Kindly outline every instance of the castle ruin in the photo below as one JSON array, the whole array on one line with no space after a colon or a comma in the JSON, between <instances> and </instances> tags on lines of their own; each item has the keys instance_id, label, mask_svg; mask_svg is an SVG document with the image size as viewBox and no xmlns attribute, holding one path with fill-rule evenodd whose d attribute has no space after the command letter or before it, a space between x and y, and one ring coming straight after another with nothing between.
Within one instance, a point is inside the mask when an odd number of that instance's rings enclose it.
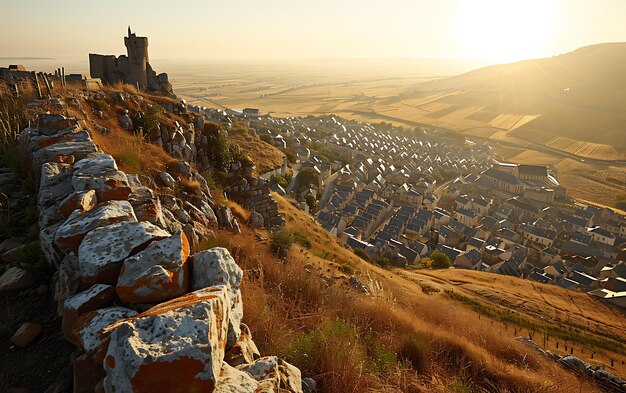
<instances>
[{"instance_id":1,"label":"castle ruin","mask_svg":"<svg viewBox=\"0 0 626 393\"><path fill-rule=\"evenodd\" d=\"M169 82L167 73L157 74L152 68L149 62L148 47L148 37L138 37L128 26L128 36L124 38L124 43L127 49L127 55L121 55L117 57L113 55L89 54L90 74L92 78L100 78L103 83L108 84L114 84L120 82L131 84L142 90L160 91L170 94L172 93L172 87Z\"/></svg>"}]
</instances>

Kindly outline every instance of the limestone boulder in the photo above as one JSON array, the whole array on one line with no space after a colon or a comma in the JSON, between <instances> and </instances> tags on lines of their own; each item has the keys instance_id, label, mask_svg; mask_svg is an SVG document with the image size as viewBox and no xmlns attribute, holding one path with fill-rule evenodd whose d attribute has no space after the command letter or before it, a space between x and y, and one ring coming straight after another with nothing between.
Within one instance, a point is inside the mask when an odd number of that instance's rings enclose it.
<instances>
[{"instance_id":1,"label":"limestone boulder","mask_svg":"<svg viewBox=\"0 0 626 393\"><path fill-rule=\"evenodd\" d=\"M147 303L163 301L186 293L189 286L189 276L188 259L190 251L189 244L184 232L180 231L168 238L152 243L142 251L126 259L122 266L116 289L121 300L130 303Z\"/></svg>"},{"instance_id":2,"label":"limestone boulder","mask_svg":"<svg viewBox=\"0 0 626 393\"><path fill-rule=\"evenodd\" d=\"M61 223L56 223L52 225L44 228L40 230L39 235L40 242L43 253L46 259L51 265L56 266L61 262L64 256L64 252L56 245L55 240L56 233L58 229L61 225Z\"/></svg>"},{"instance_id":3,"label":"limestone boulder","mask_svg":"<svg viewBox=\"0 0 626 393\"><path fill-rule=\"evenodd\" d=\"M229 207L217 207L215 211L219 225L224 228L231 230L235 230L235 224L236 220Z\"/></svg>"},{"instance_id":4,"label":"limestone boulder","mask_svg":"<svg viewBox=\"0 0 626 393\"><path fill-rule=\"evenodd\" d=\"M173 212L173 213L177 220L183 224L185 224L191 221L191 218L189 214L183 209L178 209Z\"/></svg>"},{"instance_id":5,"label":"limestone boulder","mask_svg":"<svg viewBox=\"0 0 626 393\"><path fill-rule=\"evenodd\" d=\"M134 187L129 199L129 200L135 212L136 216L139 221L147 221L162 228L166 228L166 224L163 215L162 204L151 189L143 186Z\"/></svg>"},{"instance_id":6,"label":"limestone boulder","mask_svg":"<svg viewBox=\"0 0 626 393\"><path fill-rule=\"evenodd\" d=\"M78 250L78 257L80 270L83 282L87 285L98 283L116 284L123 261L132 254L142 250L152 241L166 238L171 235L164 230L148 222L127 221L97 228L87 234L82 241Z\"/></svg>"},{"instance_id":7,"label":"limestone boulder","mask_svg":"<svg viewBox=\"0 0 626 393\"><path fill-rule=\"evenodd\" d=\"M176 187L176 182L174 178L168 173L163 171L158 174L158 179L163 186L173 189Z\"/></svg>"},{"instance_id":8,"label":"limestone boulder","mask_svg":"<svg viewBox=\"0 0 626 393\"><path fill-rule=\"evenodd\" d=\"M49 207L73 192L71 181L72 171L71 173L72 166L68 164L54 163L46 163L41 167L39 192L38 197L38 205L40 209Z\"/></svg>"},{"instance_id":9,"label":"limestone boulder","mask_svg":"<svg viewBox=\"0 0 626 393\"><path fill-rule=\"evenodd\" d=\"M74 128L78 126L78 120L71 118L66 118L65 116L58 114L41 114L38 116L37 127L37 133L40 135L52 135L60 131L71 128Z\"/></svg>"},{"instance_id":10,"label":"limestone boulder","mask_svg":"<svg viewBox=\"0 0 626 393\"><path fill-rule=\"evenodd\" d=\"M237 369L231 366L227 363L223 363L218 382L217 387L214 391L214 393L268 393L259 390L259 383L247 373Z\"/></svg>"},{"instance_id":11,"label":"limestone boulder","mask_svg":"<svg viewBox=\"0 0 626 393\"><path fill-rule=\"evenodd\" d=\"M60 263L58 268L53 277L54 298L58 304L57 311L59 316L62 316L65 302L67 298L77 293L82 284L80 273L78 259L75 253L68 253Z\"/></svg>"},{"instance_id":12,"label":"limestone boulder","mask_svg":"<svg viewBox=\"0 0 626 393\"><path fill-rule=\"evenodd\" d=\"M133 317L137 315L136 311L121 307L108 307L85 313L79 317L74 326L72 341L78 343L79 347L84 351L91 354L95 354L101 362L106 352L108 346L110 333L108 327L119 321Z\"/></svg>"},{"instance_id":13,"label":"limestone boulder","mask_svg":"<svg viewBox=\"0 0 626 393\"><path fill-rule=\"evenodd\" d=\"M223 286L203 289L158 305L130 320L119 323L111 327L111 338L107 353L103 363L106 373L104 388L106 392L153 392L157 391L170 392L214 392L221 374L227 331L228 309L228 298L227 289Z\"/></svg>"},{"instance_id":14,"label":"limestone boulder","mask_svg":"<svg viewBox=\"0 0 626 393\"><path fill-rule=\"evenodd\" d=\"M132 207L128 201L108 201L87 212L74 211L65 222L60 225L55 234L55 243L61 250L66 251L76 250L87 233L99 227L110 225L116 223L130 221L137 221Z\"/></svg>"},{"instance_id":15,"label":"limestone boulder","mask_svg":"<svg viewBox=\"0 0 626 393\"><path fill-rule=\"evenodd\" d=\"M119 117L120 126L128 131L132 131L134 128L133 122L129 115L128 114L124 114L120 116Z\"/></svg>"},{"instance_id":16,"label":"limestone boulder","mask_svg":"<svg viewBox=\"0 0 626 393\"><path fill-rule=\"evenodd\" d=\"M124 172L119 171L114 159L109 154L99 154L80 160L74 164L74 172L72 178L72 186L77 191L84 191L92 189L96 191L98 199L101 202L112 200L126 200L131 192L127 176Z\"/></svg>"},{"instance_id":17,"label":"limestone boulder","mask_svg":"<svg viewBox=\"0 0 626 393\"><path fill-rule=\"evenodd\" d=\"M191 290L196 290L216 285L229 285L231 290L234 291L240 288L243 272L225 247L216 247L198 253L192 256L191 261L192 274L191 285Z\"/></svg>"},{"instance_id":18,"label":"limestone boulder","mask_svg":"<svg viewBox=\"0 0 626 393\"><path fill-rule=\"evenodd\" d=\"M228 348L235 344L241 333L241 321L243 317L243 304L240 289L241 282L243 275L243 271L236 263L227 249L220 247L216 247L193 255L191 259L191 289L196 290L217 285L225 285L228 289L228 294L230 302L230 318L228 322Z\"/></svg>"},{"instance_id":19,"label":"limestone boulder","mask_svg":"<svg viewBox=\"0 0 626 393\"><path fill-rule=\"evenodd\" d=\"M259 213L255 211L251 211L247 224L251 227L254 228L263 228L264 226L264 220L263 216Z\"/></svg>"},{"instance_id":20,"label":"limestone boulder","mask_svg":"<svg viewBox=\"0 0 626 393\"><path fill-rule=\"evenodd\" d=\"M37 338L41 333L43 329L42 324L27 322L22 324L12 337L10 338L10 342L18 347L23 348L27 346Z\"/></svg>"},{"instance_id":21,"label":"limestone boulder","mask_svg":"<svg viewBox=\"0 0 626 393\"><path fill-rule=\"evenodd\" d=\"M78 318L83 314L103 308L111 306L116 298L116 294L113 286L101 284L97 284L84 291L68 297L65 301L63 309L62 330L66 339L71 342L74 340L73 330ZM72 342L76 345L78 343Z\"/></svg>"},{"instance_id":22,"label":"limestone boulder","mask_svg":"<svg viewBox=\"0 0 626 393\"><path fill-rule=\"evenodd\" d=\"M217 217L213 209L207 202L203 201L200 204L200 209L204 215L206 220L208 221L209 226L217 226L218 222Z\"/></svg>"},{"instance_id":23,"label":"limestone boulder","mask_svg":"<svg viewBox=\"0 0 626 393\"><path fill-rule=\"evenodd\" d=\"M68 162L72 163L79 160L87 157L92 154L96 153L98 150L94 143L90 140L85 142L62 142L40 149L33 154L33 159L37 168L45 163L56 162Z\"/></svg>"},{"instance_id":24,"label":"limestone boulder","mask_svg":"<svg viewBox=\"0 0 626 393\"><path fill-rule=\"evenodd\" d=\"M248 373L259 382L263 382L273 387L275 392L303 393L302 384L301 373L299 369L281 359L274 356L261 357L251 364L237 366L238 369Z\"/></svg>"},{"instance_id":25,"label":"limestone boulder","mask_svg":"<svg viewBox=\"0 0 626 393\"><path fill-rule=\"evenodd\" d=\"M91 141L91 136L88 131L79 129L78 127L74 127L61 131L60 131L53 135L49 136L42 135L36 136L31 136L28 142L28 147L31 152L59 143L72 142L87 142Z\"/></svg>"},{"instance_id":26,"label":"limestone boulder","mask_svg":"<svg viewBox=\"0 0 626 393\"><path fill-rule=\"evenodd\" d=\"M85 191L76 191L61 201L57 209L57 216L66 220L74 210L85 211L90 211L96 206L98 202L95 190L87 190Z\"/></svg>"},{"instance_id":27,"label":"limestone boulder","mask_svg":"<svg viewBox=\"0 0 626 393\"><path fill-rule=\"evenodd\" d=\"M9 267L0 277L0 292L19 290L31 287L35 282L34 278L31 272L18 267Z\"/></svg>"},{"instance_id":28,"label":"limestone boulder","mask_svg":"<svg viewBox=\"0 0 626 393\"><path fill-rule=\"evenodd\" d=\"M252 338L251 332L247 325L241 323L241 333L235 344L229 349L225 355L224 361L232 366L236 366L244 364L250 364L261 357L258 349Z\"/></svg>"}]
</instances>

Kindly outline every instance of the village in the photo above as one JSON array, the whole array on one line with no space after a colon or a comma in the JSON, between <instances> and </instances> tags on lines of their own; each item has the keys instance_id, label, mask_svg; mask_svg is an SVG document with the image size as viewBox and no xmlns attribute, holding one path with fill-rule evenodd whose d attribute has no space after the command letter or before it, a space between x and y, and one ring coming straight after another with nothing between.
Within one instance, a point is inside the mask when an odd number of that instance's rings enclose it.
<instances>
[{"instance_id":1,"label":"village","mask_svg":"<svg viewBox=\"0 0 626 393\"><path fill-rule=\"evenodd\" d=\"M207 110L217 121L229 116L248 121L253 132L283 150L292 152L291 177L287 187L274 182L272 190L282 195L289 194L301 203L299 207L313 215L320 224L346 246L371 261L382 261L396 267L415 268L435 251L446 254L455 269L470 269L518 277L585 292L621 307L626 307L626 217L610 209L581 203L569 197L557 180L558 174L550 167L499 162L487 143L478 143L430 130L417 129L412 131L386 124L372 124L343 119L337 116L277 118L261 116L258 109L220 111L196 107L191 110ZM308 169L318 175L312 184L298 184L298 173ZM287 172L286 165L261 177L268 179Z\"/></svg>"}]
</instances>

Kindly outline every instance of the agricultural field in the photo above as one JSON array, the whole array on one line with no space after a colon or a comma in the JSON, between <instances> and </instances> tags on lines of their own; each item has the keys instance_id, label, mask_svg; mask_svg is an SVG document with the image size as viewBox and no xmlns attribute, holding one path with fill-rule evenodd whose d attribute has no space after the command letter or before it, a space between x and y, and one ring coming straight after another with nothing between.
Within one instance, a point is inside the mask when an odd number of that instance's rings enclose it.
<instances>
[{"instance_id":1,"label":"agricultural field","mask_svg":"<svg viewBox=\"0 0 626 393\"><path fill-rule=\"evenodd\" d=\"M492 142L501 160L527 164L550 165L558 171L559 179L574 197L610 206L626 198L626 187L623 179L626 166L626 104L620 99L626 92L623 82L608 78L615 74L612 62L602 62L603 58L613 56L621 47L601 45L575 51L558 57L483 68L453 77L431 76L442 74L419 66L388 60L368 63L368 67L356 64L311 61L306 64L253 64L173 67L170 73L176 93L190 103L207 107L240 109L254 107L278 117L336 114L346 118L370 122L388 122L406 127L428 126L454 130L473 140Z\"/></svg>"}]
</instances>

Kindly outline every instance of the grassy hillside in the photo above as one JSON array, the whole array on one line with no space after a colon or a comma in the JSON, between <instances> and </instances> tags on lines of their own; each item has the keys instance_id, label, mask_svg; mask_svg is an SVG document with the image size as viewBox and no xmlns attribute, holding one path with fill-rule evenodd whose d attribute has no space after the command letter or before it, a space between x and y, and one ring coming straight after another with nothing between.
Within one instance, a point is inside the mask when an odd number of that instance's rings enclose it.
<instances>
[{"instance_id":1,"label":"grassy hillside","mask_svg":"<svg viewBox=\"0 0 626 393\"><path fill-rule=\"evenodd\" d=\"M421 92L432 90L453 90L458 94L436 101L452 108L479 107L479 111L469 115L471 119L485 121L498 128L491 120L501 113L512 113L538 116L535 120L509 131L507 137L527 139L582 156L604 158L623 158L626 145L626 102L622 99L626 93L626 43L612 43L589 46L555 57L487 67L458 76L415 86Z\"/></svg>"},{"instance_id":2,"label":"grassy hillside","mask_svg":"<svg viewBox=\"0 0 626 393\"><path fill-rule=\"evenodd\" d=\"M499 319L481 316L471 306L450 297L445 292L374 266L354 256L305 214L297 210L286 199L278 198L282 211L287 217L287 227L311 241L311 249L295 243L285 261L279 261L270 251L267 243L259 239L258 235L269 236L264 232L255 232L245 227L240 235L217 232L218 243L229 247L246 273L243 290L245 318L253 328L253 335L262 352L271 351L285 357L302 369L305 376L311 376L317 380L323 392L402 392L521 391L570 391L572 387L582 387L584 391L600 391L597 387L574 376L556 364L537 354L514 339L513 324L509 324L507 332ZM352 288L349 283L346 264L350 265L360 281L370 289L371 295L366 295ZM517 335L528 334L519 327Z\"/></svg>"}]
</instances>

